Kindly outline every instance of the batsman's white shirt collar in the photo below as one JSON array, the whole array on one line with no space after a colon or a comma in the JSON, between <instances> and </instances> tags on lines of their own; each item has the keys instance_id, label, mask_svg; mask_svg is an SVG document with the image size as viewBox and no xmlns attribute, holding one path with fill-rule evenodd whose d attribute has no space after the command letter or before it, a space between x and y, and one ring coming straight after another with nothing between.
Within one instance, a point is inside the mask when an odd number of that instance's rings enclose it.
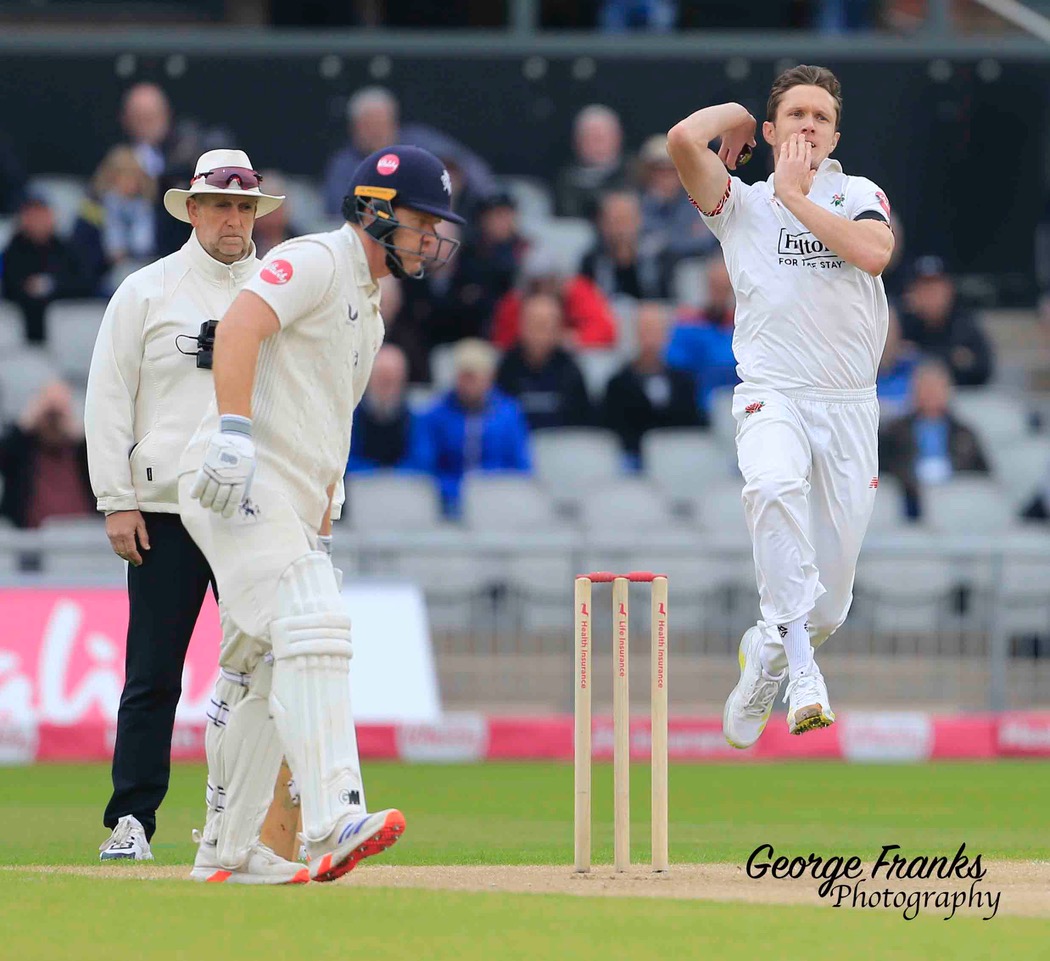
<instances>
[{"instance_id":1,"label":"batsman's white shirt collar","mask_svg":"<svg viewBox=\"0 0 1050 961\"><path fill-rule=\"evenodd\" d=\"M361 240L350 224L346 223L340 229L347 237L351 252L351 260L357 285L366 288L374 288L378 286L376 281L372 276Z\"/></svg>"}]
</instances>

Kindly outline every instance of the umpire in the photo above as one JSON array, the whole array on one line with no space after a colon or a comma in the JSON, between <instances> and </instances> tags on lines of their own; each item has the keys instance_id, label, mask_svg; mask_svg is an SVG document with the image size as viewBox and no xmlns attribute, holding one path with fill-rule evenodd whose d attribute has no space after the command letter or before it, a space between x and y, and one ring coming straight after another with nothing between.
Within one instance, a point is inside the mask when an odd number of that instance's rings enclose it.
<instances>
[{"instance_id":1,"label":"umpire","mask_svg":"<svg viewBox=\"0 0 1050 961\"><path fill-rule=\"evenodd\" d=\"M167 212L194 228L183 248L128 276L110 300L95 344L88 381L85 420L90 475L98 509L106 514L106 532L115 553L128 562L129 619L124 687L119 708L112 770L113 792L102 819L113 835L100 847L101 860L150 860L157 810L168 790L172 733L186 650L212 575L206 560L180 523L177 488L177 464L213 396L211 361L214 325L258 266L252 234L255 219L276 210L285 198L262 193L260 177L243 151L224 149L208 151L199 158L188 190L170 189L163 198Z\"/></svg>"}]
</instances>

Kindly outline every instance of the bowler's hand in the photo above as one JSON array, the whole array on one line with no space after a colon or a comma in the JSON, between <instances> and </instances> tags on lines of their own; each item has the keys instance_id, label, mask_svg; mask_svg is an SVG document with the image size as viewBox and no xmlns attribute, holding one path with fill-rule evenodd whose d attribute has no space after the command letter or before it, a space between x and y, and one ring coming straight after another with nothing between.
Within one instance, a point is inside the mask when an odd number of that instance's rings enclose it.
<instances>
[{"instance_id":1,"label":"bowler's hand","mask_svg":"<svg viewBox=\"0 0 1050 961\"><path fill-rule=\"evenodd\" d=\"M815 174L811 166L813 146L799 133L788 138L781 146L774 176L775 193L780 200L785 203L792 199L807 196L811 188Z\"/></svg>"},{"instance_id":2,"label":"bowler's hand","mask_svg":"<svg viewBox=\"0 0 1050 961\"><path fill-rule=\"evenodd\" d=\"M754 117L749 115L745 121L729 129L722 134L718 154L724 165L730 170L735 170L737 166L737 161L745 146L752 148L756 146L755 134L756 130L756 121Z\"/></svg>"},{"instance_id":3,"label":"bowler's hand","mask_svg":"<svg viewBox=\"0 0 1050 961\"><path fill-rule=\"evenodd\" d=\"M255 448L251 437L243 433L233 433L220 431L212 436L205 454L204 461L191 491L191 497L198 499L203 507L209 508L227 518L231 517L238 506L248 495L255 466Z\"/></svg>"},{"instance_id":4,"label":"bowler's hand","mask_svg":"<svg viewBox=\"0 0 1050 961\"><path fill-rule=\"evenodd\" d=\"M140 511L134 510L113 512L105 517L106 534L115 553L133 566L140 566L143 559L138 550L148 551L150 547L145 522Z\"/></svg>"}]
</instances>

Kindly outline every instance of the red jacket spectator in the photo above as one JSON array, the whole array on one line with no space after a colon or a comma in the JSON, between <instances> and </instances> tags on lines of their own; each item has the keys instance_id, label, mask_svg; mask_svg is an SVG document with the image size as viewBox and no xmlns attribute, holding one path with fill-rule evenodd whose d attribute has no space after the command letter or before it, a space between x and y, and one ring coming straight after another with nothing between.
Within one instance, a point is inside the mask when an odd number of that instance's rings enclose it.
<instances>
[{"instance_id":1,"label":"red jacket spectator","mask_svg":"<svg viewBox=\"0 0 1050 961\"><path fill-rule=\"evenodd\" d=\"M566 331L571 341L581 348L613 346L617 339L617 325L612 307L594 282L578 275L560 281L560 298L563 304ZM498 301L494 311L491 338L495 345L504 350L513 346L518 341L523 293L518 290L511 290ZM548 291L548 283L542 282L534 289Z\"/></svg>"}]
</instances>

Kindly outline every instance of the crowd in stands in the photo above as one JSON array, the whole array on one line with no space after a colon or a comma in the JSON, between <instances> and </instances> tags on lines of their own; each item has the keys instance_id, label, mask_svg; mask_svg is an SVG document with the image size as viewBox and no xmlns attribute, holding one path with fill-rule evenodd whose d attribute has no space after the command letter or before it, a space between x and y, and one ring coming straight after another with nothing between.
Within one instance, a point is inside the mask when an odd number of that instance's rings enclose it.
<instances>
[{"instance_id":1,"label":"crowd in stands","mask_svg":"<svg viewBox=\"0 0 1050 961\"><path fill-rule=\"evenodd\" d=\"M393 469L432 475L449 518L458 516L463 475L476 471L530 472L530 437L535 431L568 427L606 427L619 437L626 471L644 469L642 438L652 428L710 429L717 399L736 384L733 292L720 249L680 186L661 133L648 137L632 157L615 111L600 105L588 106L577 115L567 146L572 155L547 193L554 210L528 203L479 156L441 131L401 118L398 100L384 88L368 87L349 98L346 142L329 160L315 190L317 204L297 203L297 183L274 170L263 174L267 190L290 197L284 208L257 222L254 237L261 256L291 235L338 225L345 186L359 158L384 143L406 141L430 148L446 160L458 206L468 219L460 253L447 268L417 283L384 278L381 291L387 338L356 416L348 473ZM0 136L0 212L11 215L11 233L3 250L0 294L21 312L25 342L46 348L48 306L62 298L108 297L127 273L184 243L186 228L157 211L165 188L188 183L192 163L203 150L238 143L234 133L173 116L164 91L144 82L127 91L119 114L125 137L102 157L67 235L59 231L51 201L22 171ZM938 255L908 256L898 229L898 251L885 279L891 298L890 333L878 377L883 416L882 469L902 483L908 517L922 516L922 489L965 472L990 472L994 465L978 434L953 407L953 390L986 386L996 373L992 347L978 317L963 303L950 269ZM0 443L4 515L17 526L36 526L47 516L89 513L93 507L83 479L83 442L72 421L69 385L52 382L7 429ZM1026 516L1046 517L1046 500L1036 492Z\"/></svg>"}]
</instances>

